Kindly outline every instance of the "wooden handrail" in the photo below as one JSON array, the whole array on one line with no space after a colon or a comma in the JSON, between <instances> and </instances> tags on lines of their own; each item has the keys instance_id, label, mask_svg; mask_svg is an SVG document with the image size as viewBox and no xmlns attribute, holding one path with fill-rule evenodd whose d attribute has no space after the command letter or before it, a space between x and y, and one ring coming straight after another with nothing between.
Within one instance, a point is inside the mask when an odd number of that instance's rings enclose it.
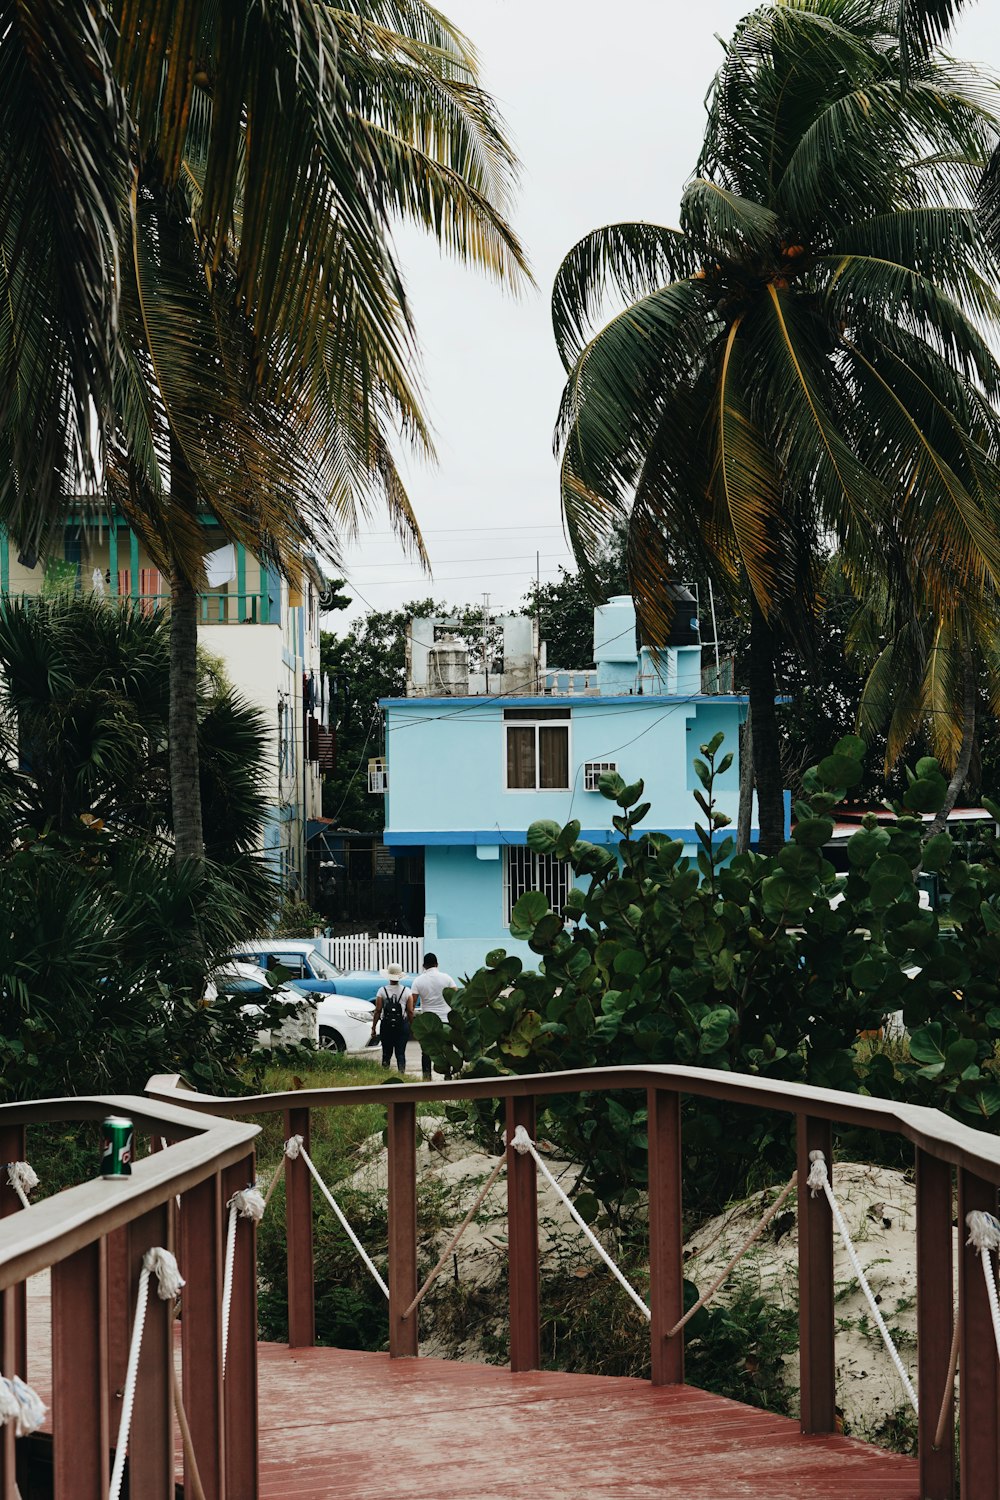
<instances>
[{"instance_id":1,"label":"wooden handrail","mask_svg":"<svg viewBox=\"0 0 1000 1500\"><path fill-rule=\"evenodd\" d=\"M340 1088L304 1089L270 1094L222 1097L192 1091L179 1074L154 1075L146 1085L147 1096L214 1115L240 1116L317 1108L344 1107L381 1102L387 1105L466 1099L510 1099L592 1091L663 1088L738 1104L899 1134L932 1157L973 1172L982 1179L1000 1185L1000 1137L980 1132L932 1108L719 1070L668 1065L639 1065L410 1084L390 1083Z\"/></svg>"},{"instance_id":2,"label":"wooden handrail","mask_svg":"<svg viewBox=\"0 0 1000 1500\"><path fill-rule=\"evenodd\" d=\"M651 1347L653 1384L683 1381L683 1337L670 1334L683 1309L683 1252L681 1095L693 1095L795 1115L800 1181L808 1175L810 1150L822 1150L833 1173L833 1123L899 1134L916 1147L918 1276L918 1382L922 1393L920 1428L920 1492L925 1500L952 1500L954 1487L954 1426L938 1449L933 1432L948 1379L952 1307L952 1168L957 1169L960 1224L967 1206L995 1208L1000 1177L1000 1139L974 1130L934 1109L711 1069L651 1065L420 1083L398 1083L224 1098L193 1092L178 1075L157 1075L146 1084L149 1096L218 1116L284 1112L286 1133L308 1134L310 1110L384 1103L388 1112L390 1355L417 1354L417 1320L402 1317L416 1289L417 1234L414 1211L416 1166L413 1124L417 1104L448 1100L505 1100L509 1139L519 1122L533 1135L536 1103L554 1095L611 1090L644 1090L648 1105ZM832 1432L836 1426L833 1222L825 1197L798 1195L799 1239L801 1425L805 1432ZM994 1433L1000 1379L982 1280L971 1248L963 1247L960 1260L960 1308L964 1407L961 1428L962 1495L973 1497L1000 1492L1000 1453ZM537 1207L533 1161L510 1152L507 1175L511 1368L538 1367L539 1285ZM313 1343L311 1185L301 1161L286 1163L290 1343Z\"/></svg>"},{"instance_id":3,"label":"wooden handrail","mask_svg":"<svg viewBox=\"0 0 1000 1500\"><path fill-rule=\"evenodd\" d=\"M247 1156L261 1127L243 1122L210 1123L204 1112L160 1101L153 1107L149 1099L138 1096L86 1096L0 1105L0 1131L6 1126L73 1120L99 1120L111 1113L128 1115L138 1128L176 1140L171 1149L134 1162L129 1180L109 1182L98 1177L32 1204L31 1212L13 1214L0 1221L0 1290L12 1286L84 1248Z\"/></svg>"}]
</instances>

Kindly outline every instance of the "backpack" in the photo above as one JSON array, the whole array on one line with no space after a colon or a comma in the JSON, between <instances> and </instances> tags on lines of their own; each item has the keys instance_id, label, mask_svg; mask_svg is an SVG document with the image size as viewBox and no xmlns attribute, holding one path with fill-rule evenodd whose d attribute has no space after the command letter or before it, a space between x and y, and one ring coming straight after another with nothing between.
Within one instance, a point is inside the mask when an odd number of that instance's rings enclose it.
<instances>
[{"instance_id":1,"label":"backpack","mask_svg":"<svg viewBox=\"0 0 1000 1500\"><path fill-rule=\"evenodd\" d=\"M387 986L383 986L379 993L382 1003L382 1024L387 1030L394 1031L402 1026L405 1018L404 998L406 993L405 987L400 984L399 988L394 993Z\"/></svg>"}]
</instances>

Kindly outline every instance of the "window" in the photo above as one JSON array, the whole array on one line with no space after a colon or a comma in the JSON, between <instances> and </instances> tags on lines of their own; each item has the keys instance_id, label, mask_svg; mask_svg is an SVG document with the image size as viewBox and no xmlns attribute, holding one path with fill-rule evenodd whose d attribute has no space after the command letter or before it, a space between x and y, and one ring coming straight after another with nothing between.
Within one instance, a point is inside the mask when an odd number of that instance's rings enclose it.
<instances>
[{"instance_id":1,"label":"window","mask_svg":"<svg viewBox=\"0 0 1000 1500\"><path fill-rule=\"evenodd\" d=\"M564 711L528 710L505 710L505 715L506 788L518 790L569 789L569 721Z\"/></svg>"},{"instance_id":2,"label":"window","mask_svg":"<svg viewBox=\"0 0 1000 1500\"><path fill-rule=\"evenodd\" d=\"M537 890L545 895L554 911L560 912L565 902L571 883L572 872L566 861L558 860L553 855L535 853L526 846L508 845L503 849L503 899L505 924L509 924L513 908L519 898L528 891Z\"/></svg>"}]
</instances>

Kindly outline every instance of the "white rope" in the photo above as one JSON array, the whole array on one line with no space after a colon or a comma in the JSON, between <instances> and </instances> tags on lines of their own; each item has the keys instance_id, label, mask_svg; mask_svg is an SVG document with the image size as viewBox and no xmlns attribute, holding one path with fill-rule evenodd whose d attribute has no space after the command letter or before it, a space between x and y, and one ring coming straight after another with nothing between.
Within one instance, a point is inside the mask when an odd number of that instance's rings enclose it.
<instances>
[{"instance_id":1,"label":"white rope","mask_svg":"<svg viewBox=\"0 0 1000 1500\"><path fill-rule=\"evenodd\" d=\"M15 1374L11 1379L0 1376L0 1428L10 1422L14 1423L16 1437L23 1437L36 1430L43 1423L47 1409L36 1391Z\"/></svg>"},{"instance_id":2,"label":"white rope","mask_svg":"<svg viewBox=\"0 0 1000 1500\"><path fill-rule=\"evenodd\" d=\"M811 1164L807 1184L814 1198L821 1190L825 1195L844 1244L850 1263L867 1300L886 1348L895 1367L914 1412L918 1412L918 1402L916 1393L891 1336L859 1260L841 1211L830 1184L826 1161L822 1151L813 1151L808 1155Z\"/></svg>"},{"instance_id":3,"label":"white rope","mask_svg":"<svg viewBox=\"0 0 1000 1500\"><path fill-rule=\"evenodd\" d=\"M233 1194L228 1203L229 1212L224 1269L221 1317L222 1321L222 1374L225 1379L227 1361L234 1268L237 1219L243 1217L257 1223L261 1220L266 1205L264 1199L254 1184Z\"/></svg>"},{"instance_id":4,"label":"white rope","mask_svg":"<svg viewBox=\"0 0 1000 1500\"><path fill-rule=\"evenodd\" d=\"M549 1171L523 1126L517 1126L510 1145L521 1154L530 1153L539 1169L568 1208L571 1215L593 1247L635 1304L647 1319L651 1320L651 1309L632 1286L586 1223L562 1188Z\"/></svg>"},{"instance_id":5,"label":"white rope","mask_svg":"<svg viewBox=\"0 0 1000 1500\"><path fill-rule=\"evenodd\" d=\"M137 1290L136 1305L124 1387L114 1463L109 1489L109 1500L119 1500L123 1480L138 1369L147 1307L150 1275L156 1275L159 1297L165 1301L174 1299L184 1284L173 1255L163 1248L153 1247L145 1253ZM173 1353L172 1347L168 1353L172 1363Z\"/></svg>"},{"instance_id":6,"label":"white rope","mask_svg":"<svg viewBox=\"0 0 1000 1500\"><path fill-rule=\"evenodd\" d=\"M387 1300L390 1296L388 1287L358 1238L339 1206L314 1165L300 1135L294 1135L285 1142L285 1155L290 1159L301 1157L358 1253Z\"/></svg>"},{"instance_id":7,"label":"white rope","mask_svg":"<svg viewBox=\"0 0 1000 1500\"><path fill-rule=\"evenodd\" d=\"M7 1174L9 1184L17 1195L23 1208L27 1208L31 1205L27 1196L34 1188L38 1186L39 1180L33 1168L25 1161L15 1161L7 1164Z\"/></svg>"},{"instance_id":8,"label":"white rope","mask_svg":"<svg viewBox=\"0 0 1000 1500\"><path fill-rule=\"evenodd\" d=\"M966 1243L974 1248L979 1253L990 1309L997 1352L1000 1359L1000 1308L992 1260L992 1252L1000 1253L1000 1221L990 1213L973 1210L966 1215L966 1222L969 1229L969 1238Z\"/></svg>"}]
</instances>

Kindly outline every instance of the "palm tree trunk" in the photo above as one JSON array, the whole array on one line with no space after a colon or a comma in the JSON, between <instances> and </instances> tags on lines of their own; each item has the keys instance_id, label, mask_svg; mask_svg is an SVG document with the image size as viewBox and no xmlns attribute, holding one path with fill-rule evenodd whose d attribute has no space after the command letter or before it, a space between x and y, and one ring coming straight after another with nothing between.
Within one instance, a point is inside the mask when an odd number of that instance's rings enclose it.
<instances>
[{"instance_id":1,"label":"palm tree trunk","mask_svg":"<svg viewBox=\"0 0 1000 1500\"><path fill-rule=\"evenodd\" d=\"M190 580L174 559L171 572L169 749L172 816L176 861L204 860L204 850L198 742L197 692L198 684L197 646L198 596ZM172 502L193 510L195 503L194 489L188 469L177 445L171 442Z\"/></svg>"},{"instance_id":2,"label":"palm tree trunk","mask_svg":"<svg viewBox=\"0 0 1000 1500\"><path fill-rule=\"evenodd\" d=\"M929 838L945 830L947 820L956 803L969 772L975 742L976 726L977 684L971 652L967 645L962 652L963 686L963 700L962 741L954 772L949 782L943 805L929 826L925 837Z\"/></svg>"},{"instance_id":3,"label":"palm tree trunk","mask_svg":"<svg viewBox=\"0 0 1000 1500\"><path fill-rule=\"evenodd\" d=\"M778 644L777 634L751 594L751 617L750 648L748 669L753 767L757 790L759 823L759 852L766 854L776 853L784 844L784 810L780 750L780 734L775 706L775 660Z\"/></svg>"},{"instance_id":4,"label":"palm tree trunk","mask_svg":"<svg viewBox=\"0 0 1000 1500\"><path fill-rule=\"evenodd\" d=\"M736 845L736 853L744 853L749 850L752 824L754 777L752 714L748 708L747 718L740 730L739 793Z\"/></svg>"}]
</instances>

